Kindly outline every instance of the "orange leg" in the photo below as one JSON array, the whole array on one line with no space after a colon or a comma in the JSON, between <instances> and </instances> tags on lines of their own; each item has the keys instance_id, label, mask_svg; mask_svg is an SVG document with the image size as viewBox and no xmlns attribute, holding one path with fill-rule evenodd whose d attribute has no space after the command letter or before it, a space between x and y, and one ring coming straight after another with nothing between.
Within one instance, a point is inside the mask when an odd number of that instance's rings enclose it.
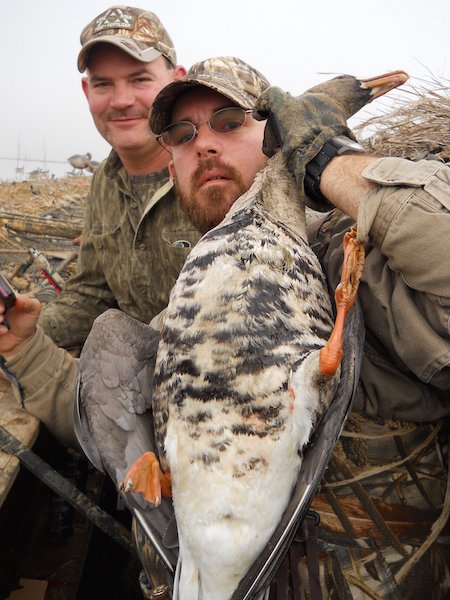
<instances>
[{"instance_id":1,"label":"orange leg","mask_svg":"<svg viewBox=\"0 0 450 600\"><path fill-rule=\"evenodd\" d=\"M146 500L155 506L159 506L161 499L161 494L166 497L171 496L171 479L169 471L165 473L161 470L159 462L156 456L153 452L146 452L138 459L133 464L129 469L126 474L123 481L119 484L119 489L125 493L134 492L142 493Z\"/></svg>"},{"instance_id":2,"label":"orange leg","mask_svg":"<svg viewBox=\"0 0 450 600\"><path fill-rule=\"evenodd\" d=\"M354 303L362 274L364 263L364 249L361 243L356 240L356 226L353 226L345 235L343 240L344 252L343 264L340 282L337 287L335 293L335 299L337 312L335 325L327 344L320 350L320 370L323 375L332 377L335 374L340 364L343 353L343 335L345 318Z\"/></svg>"}]
</instances>

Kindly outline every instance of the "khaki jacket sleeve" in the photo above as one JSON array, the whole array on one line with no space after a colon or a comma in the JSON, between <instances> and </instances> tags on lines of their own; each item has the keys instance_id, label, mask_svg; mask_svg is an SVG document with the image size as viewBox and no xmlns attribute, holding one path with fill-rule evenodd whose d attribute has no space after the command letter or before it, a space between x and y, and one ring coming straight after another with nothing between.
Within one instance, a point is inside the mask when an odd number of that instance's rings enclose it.
<instances>
[{"instance_id":1,"label":"khaki jacket sleeve","mask_svg":"<svg viewBox=\"0 0 450 600\"><path fill-rule=\"evenodd\" d=\"M59 441L65 446L78 447L73 427L73 403L79 369L78 360L66 351L57 347L44 333L42 329L38 327L35 335L28 345L15 357L6 363L6 367L9 373L15 377L19 384L19 388L13 385L14 393L21 407L40 420Z\"/></svg>"},{"instance_id":2,"label":"khaki jacket sleeve","mask_svg":"<svg viewBox=\"0 0 450 600\"><path fill-rule=\"evenodd\" d=\"M366 339L359 394L355 408L374 416L420 421L432 420L450 414L450 207L450 168L436 161L424 161L414 162L397 158L384 158L376 161L363 172L364 176L379 185L372 189L361 202L358 217L358 233L366 245L366 259L359 295L366 327ZM342 261L342 235L352 223L348 217L332 215L322 227L318 238L324 235L322 256L324 267L332 289L337 285Z\"/></svg>"},{"instance_id":3,"label":"khaki jacket sleeve","mask_svg":"<svg viewBox=\"0 0 450 600\"><path fill-rule=\"evenodd\" d=\"M361 206L358 222L363 234L367 231L368 238L387 260L384 272L385 282L376 281L375 277L380 271L372 273L370 257L368 263L368 275L372 275L374 289L378 288L380 296L385 298L385 309L393 347L405 363L422 381L429 382L443 389L450 389L450 168L438 162L424 160L416 163L396 158L384 158L365 170L364 176L382 185L371 192ZM380 290L384 282L385 295Z\"/></svg>"},{"instance_id":4,"label":"khaki jacket sleeve","mask_svg":"<svg viewBox=\"0 0 450 600\"><path fill-rule=\"evenodd\" d=\"M388 258L390 268L401 274L408 286L422 292L449 299L450 295L450 263L447 259L450 254L450 167L438 162L425 160L414 162L397 158L382 158L364 170L364 176L381 186L374 189L361 204L358 219L358 232L360 237L371 242L375 246Z\"/></svg>"}]
</instances>

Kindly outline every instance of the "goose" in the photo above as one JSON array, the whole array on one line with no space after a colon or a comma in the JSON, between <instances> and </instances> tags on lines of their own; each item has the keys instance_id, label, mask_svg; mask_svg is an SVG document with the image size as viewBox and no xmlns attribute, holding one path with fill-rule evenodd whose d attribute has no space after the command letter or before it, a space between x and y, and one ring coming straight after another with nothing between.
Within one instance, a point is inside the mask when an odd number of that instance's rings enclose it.
<instances>
[{"instance_id":1,"label":"goose","mask_svg":"<svg viewBox=\"0 0 450 600\"><path fill-rule=\"evenodd\" d=\"M99 162L97 161L89 160L86 167L92 174L98 166L99 164Z\"/></svg>"},{"instance_id":2,"label":"goose","mask_svg":"<svg viewBox=\"0 0 450 600\"><path fill-rule=\"evenodd\" d=\"M76 154L72 156L67 159L69 163L73 168L72 173L75 173L77 169L82 173L84 169L89 168L89 164L92 157L89 152L84 155Z\"/></svg>"}]
</instances>

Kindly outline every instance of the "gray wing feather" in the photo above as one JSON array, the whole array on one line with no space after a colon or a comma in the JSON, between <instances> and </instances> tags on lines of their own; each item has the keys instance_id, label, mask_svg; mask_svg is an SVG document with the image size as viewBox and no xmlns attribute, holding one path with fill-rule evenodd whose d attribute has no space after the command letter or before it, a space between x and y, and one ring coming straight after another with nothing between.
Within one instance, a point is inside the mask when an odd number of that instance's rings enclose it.
<instances>
[{"instance_id":1,"label":"gray wing feather","mask_svg":"<svg viewBox=\"0 0 450 600\"><path fill-rule=\"evenodd\" d=\"M81 399L91 434L96 444L106 469L116 484L121 480L129 466L146 450L151 449L153 441L153 427L151 413L151 401L154 363L159 338L159 334L148 326L129 317L120 311L112 309L104 313L95 321L90 334L87 339L80 357L81 389Z\"/></svg>"},{"instance_id":2,"label":"gray wing feather","mask_svg":"<svg viewBox=\"0 0 450 600\"><path fill-rule=\"evenodd\" d=\"M93 461L96 467L102 466L117 486L124 477L128 468L143 453L150 450L158 454L156 445L152 409L152 394L154 367L159 339L159 332L116 309L111 309L99 316L94 323L80 356L80 378L77 407L79 426L75 429L81 445L86 449L86 439L90 438L90 447L86 453L96 456ZM139 523L144 519L157 545L165 554L162 558L171 571L176 562L177 548L167 548L173 545L173 539L166 547L165 538L173 529L174 514L171 499L163 498L160 506L156 509L147 503L140 494L125 494L124 499L132 513L139 509Z\"/></svg>"}]
</instances>

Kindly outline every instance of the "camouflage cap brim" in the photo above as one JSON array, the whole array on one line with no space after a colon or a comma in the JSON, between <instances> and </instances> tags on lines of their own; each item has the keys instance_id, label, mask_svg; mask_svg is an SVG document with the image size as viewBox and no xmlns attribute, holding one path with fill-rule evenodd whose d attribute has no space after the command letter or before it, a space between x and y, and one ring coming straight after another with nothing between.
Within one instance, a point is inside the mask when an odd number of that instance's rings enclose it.
<instances>
[{"instance_id":1,"label":"camouflage cap brim","mask_svg":"<svg viewBox=\"0 0 450 600\"><path fill-rule=\"evenodd\" d=\"M153 132L158 135L170 124L172 108L177 98L188 89L198 86L208 87L229 99L235 104L245 109L252 109L258 97L269 85L267 79L258 71L243 61L235 57L215 57L195 64L189 70L185 77L166 86L155 99L150 116L150 127Z\"/></svg>"},{"instance_id":2,"label":"camouflage cap brim","mask_svg":"<svg viewBox=\"0 0 450 600\"><path fill-rule=\"evenodd\" d=\"M232 101L232 102L245 109L249 109L253 108L255 102L255 98L246 96L243 94L236 93L236 91L225 85L220 85L216 82L207 81L196 79L185 80L183 79L174 82L166 86L154 101L150 117L150 128L157 135L170 124L171 112L176 100L179 96L190 88L201 86L209 88L219 93Z\"/></svg>"},{"instance_id":3,"label":"camouflage cap brim","mask_svg":"<svg viewBox=\"0 0 450 600\"><path fill-rule=\"evenodd\" d=\"M129 37L109 36L104 35L98 38L95 38L86 43L86 44L79 53L77 65L80 72L86 71L88 55L93 46L100 43L107 43L116 46L128 54L135 59L146 63L151 62L160 56L162 56L163 53L152 47L149 47L144 44L140 44Z\"/></svg>"}]
</instances>

